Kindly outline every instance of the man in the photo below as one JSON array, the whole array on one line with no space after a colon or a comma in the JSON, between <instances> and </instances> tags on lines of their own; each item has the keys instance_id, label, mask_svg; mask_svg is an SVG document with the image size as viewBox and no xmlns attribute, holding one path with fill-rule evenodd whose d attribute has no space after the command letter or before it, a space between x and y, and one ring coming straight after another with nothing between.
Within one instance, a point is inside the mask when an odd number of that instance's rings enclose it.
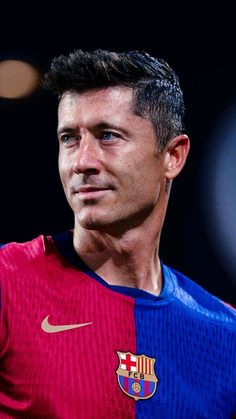
<instances>
[{"instance_id":1,"label":"man","mask_svg":"<svg viewBox=\"0 0 236 419\"><path fill-rule=\"evenodd\" d=\"M159 258L159 243L172 181L183 169L189 150L189 138L183 131L184 103L177 76L167 63L140 52L116 53L100 50L85 52L78 50L68 56L61 56L53 60L51 70L45 77L44 85L59 96L58 123L59 155L59 171L66 197L74 213L74 230L52 237L40 237L28 243L6 245L1 251L1 341L0 405L1 417L78 418L231 418L236 410L236 312L181 274L163 264Z\"/></svg>"}]
</instances>

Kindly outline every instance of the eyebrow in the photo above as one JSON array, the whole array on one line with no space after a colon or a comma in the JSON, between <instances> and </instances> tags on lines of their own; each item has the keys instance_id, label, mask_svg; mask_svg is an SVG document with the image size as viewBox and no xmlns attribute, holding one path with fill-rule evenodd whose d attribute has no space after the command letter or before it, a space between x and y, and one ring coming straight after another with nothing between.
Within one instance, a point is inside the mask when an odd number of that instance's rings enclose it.
<instances>
[{"instance_id":1,"label":"eyebrow","mask_svg":"<svg viewBox=\"0 0 236 419\"><path fill-rule=\"evenodd\" d=\"M64 126L60 127L57 131L57 135L59 136L64 132L66 132L73 133L77 131L77 127L71 127Z\"/></svg>"},{"instance_id":2,"label":"eyebrow","mask_svg":"<svg viewBox=\"0 0 236 419\"><path fill-rule=\"evenodd\" d=\"M109 129L110 130L114 129L115 130L122 131L125 135L129 135L130 134L126 129L122 128L119 126L105 122L101 122L99 123L94 125L93 128L95 130ZM80 129L76 126L61 126L57 131L57 135L60 136L63 132L74 133L78 131Z\"/></svg>"}]
</instances>

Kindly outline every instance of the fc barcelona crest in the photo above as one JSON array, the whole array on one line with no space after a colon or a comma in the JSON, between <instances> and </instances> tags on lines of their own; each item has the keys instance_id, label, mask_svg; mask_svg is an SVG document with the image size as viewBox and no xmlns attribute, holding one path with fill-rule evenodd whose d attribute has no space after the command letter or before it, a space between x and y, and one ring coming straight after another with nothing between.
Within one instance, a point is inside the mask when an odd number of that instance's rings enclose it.
<instances>
[{"instance_id":1,"label":"fc barcelona crest","mask_svg":"<svg viewBox=\"0 0 236 419\"><path fill-rule=\"evenodd\" d=\"M155 358L150 358L143 354L139 356L135 355L130 352L123 352L117 351L119 359L119 365L116 371L118 382L120 387L124 393L136 400L149 398L153 396L156 390L158 379L155 374L154 368Z\"/></svg>"}]
</instances>

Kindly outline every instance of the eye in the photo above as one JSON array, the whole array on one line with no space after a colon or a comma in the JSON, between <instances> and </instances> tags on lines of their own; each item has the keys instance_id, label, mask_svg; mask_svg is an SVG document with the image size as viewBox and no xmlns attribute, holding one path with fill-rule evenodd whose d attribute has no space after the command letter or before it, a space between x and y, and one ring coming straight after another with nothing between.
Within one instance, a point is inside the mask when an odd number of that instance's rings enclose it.
<instances>
[{"instance_id":1,"label":"eye","mask_svg":"<svg viewBox=\"0 0 236 419\"><path fill-rule=\"evenodd\" d=\"M104 131L104 133L103 131L99 137L99 139L105 142L109 142L113 141L121 136L118 136L120 135L114 132L108 131Z\"/></svg>"},{"instance_id":2,"label":"eye","mask_svg":"<svg viewBox=\"0 0 236 419\"><path fill-rule=\"evenodd\" d=\"M61 135L60 140L61 143L66 147L70 147L76 144L77 144L78 140L78 139L75 135L63 134L65 135Z\"/></svg>"}]
</instances>

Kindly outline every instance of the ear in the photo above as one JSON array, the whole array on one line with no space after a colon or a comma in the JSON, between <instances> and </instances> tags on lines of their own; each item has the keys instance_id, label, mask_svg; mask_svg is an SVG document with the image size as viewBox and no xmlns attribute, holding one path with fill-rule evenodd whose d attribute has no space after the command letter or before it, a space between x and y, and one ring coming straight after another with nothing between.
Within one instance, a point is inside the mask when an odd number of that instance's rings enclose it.
<instances>
[{"instance_id":1,"label":"ear","mask_svg":"<svg viewBox=\"0 0 236 419\"><path fill-rule=\"evenodd\" d=\"M178 135L180 136L175 137L167 144L165 152L165 163L164 161L166 179L170 180L175 178L181 171L185 164L190 147L190 142L188 136L184 134Z\"/></svg>"}]
</instances>

